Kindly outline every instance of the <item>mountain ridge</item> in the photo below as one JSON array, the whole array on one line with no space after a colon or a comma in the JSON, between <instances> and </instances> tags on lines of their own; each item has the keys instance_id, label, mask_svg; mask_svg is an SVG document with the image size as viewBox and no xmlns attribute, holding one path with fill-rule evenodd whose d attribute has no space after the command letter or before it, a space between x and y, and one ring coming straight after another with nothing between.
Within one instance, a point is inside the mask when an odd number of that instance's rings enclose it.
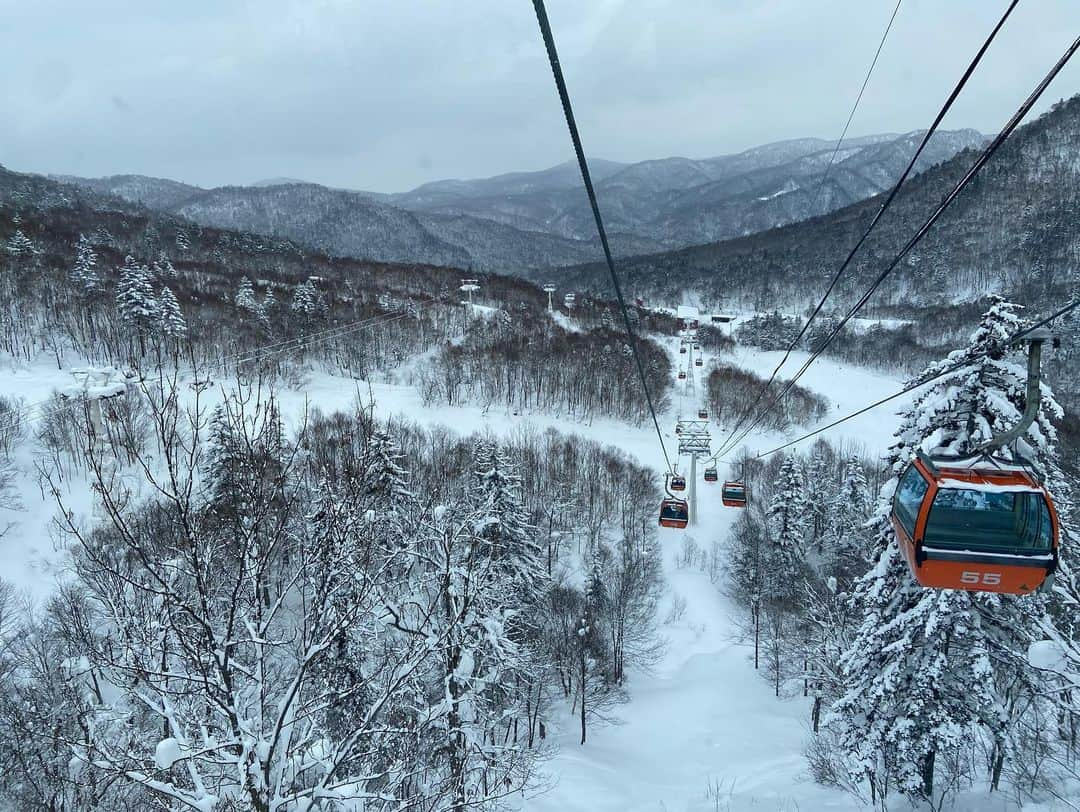
<instances>
[{"instance_id":1,"label":"mountain ridge","mask_svg":"<svg viewBox=\"0 0 1080 812\"><path fill-rule=\"evenodd\" d=\"M58 176L59 180L192 220L204 226L236 229L296 241L330 254L384 261L455 265L467 269L519 273L584 263L601 258L590 208L583 192L576 163L568 161L538 172L512 172L481 179L432 181L406 193L388 194L334 188L281 177L250 186L225 186L207 189L171 180L132 175L86 178ZM882 190L914 149L916 132L899 136L889 133L852 138L838 152L827 183L823 183L835 146L817 138L788 139L705 160L672 157L628 164L596 158L591 164L613 249L620 256L643 254L759 231L835 209ZM985 137L972 129L936 134L920 170Z\"/></svg>"}]
</instances>

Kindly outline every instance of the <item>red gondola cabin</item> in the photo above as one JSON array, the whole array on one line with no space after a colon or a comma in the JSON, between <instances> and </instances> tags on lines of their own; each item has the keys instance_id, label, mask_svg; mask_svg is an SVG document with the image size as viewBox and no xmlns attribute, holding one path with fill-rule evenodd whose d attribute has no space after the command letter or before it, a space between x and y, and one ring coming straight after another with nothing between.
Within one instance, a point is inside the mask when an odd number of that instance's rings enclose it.
<instances>
[{"instance_id":1,"label":"red gondola cabin","mask_svg":"<svg viewBox=\"0 0 1080 812\"><path fill-rule=\"evenodd\" d=\"M892 504L891 521L916 582L925 587L1021 594L1028 594L1037 590L1057 567L1060 528L1054 505L1045 488L1026 467L984 456L962 459L934 459L920 454L901 475Z\"/></svg>"},{"instance_id":2,"label":"red gondola cabin","mask_svg":"<svg viewBox=\"0 0 1080 812\"><path fill-rule=\"evenodd\" d=\"M710 466L705 469L704 476L704 480L707 482L718 482L718 473L716 467Z\"/></svg>"},{"instance_id":3,"label":"red gondola cabin","mask_svg":"<svg viewBox=\"0 0 1080 812\"><path fill-rule=\"evenodd\" d=\"M686 480L684 476L676 474L671 477L670 484L670 490L675 491L684 491L686 488Z\"/></svg>"},{"instance_id":4,"label":"red gondola cabin","mask_svg":"<svg viewBox=\"0 0 1080 812\"><path fill-rule=\"evenodd\" d=\"M722 487L721 494L722 502L725 506L734 507L745 507L747 503L747 490L744 482L734 481L725 481Z\"/></svg>"},{"instance_id":5,"label":"red gondola cabin","mask_svg":"<svg viewBox=\"0 0 1080 812\"><path fill-rule=\"evenodd\" d=\"M661 504L659 518L659 526L682 529L688 526L688 504L685 500L673 499L664 499Z\"/></svg>"}]
</instances>

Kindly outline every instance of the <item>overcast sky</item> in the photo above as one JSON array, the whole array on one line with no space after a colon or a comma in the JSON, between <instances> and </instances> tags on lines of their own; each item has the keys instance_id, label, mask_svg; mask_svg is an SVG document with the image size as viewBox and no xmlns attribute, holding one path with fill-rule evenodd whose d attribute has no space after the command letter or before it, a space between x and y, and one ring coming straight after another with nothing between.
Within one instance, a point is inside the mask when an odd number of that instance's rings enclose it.
<instances>
[{"instance_id":1,"label":"overcast sky","mask_svg":"<svg viewBox=\"0 0 1080 812\"><path fill-rule=\"evenodd\" d=\"M344 187L397 192L434 179L543 168L570 158L570 146L529 0L0 0L0 163L14 170L87 175L141 173L204 185L241 184L281 175ZM709 157L791 137L837 137L896 0L548 0L548 9L588 153L625 162L669 156ZM1007 3L1003 0L905 0L851 130L852 135L924 128ZM945 125L995 132L1080 30L1080 0L1022 0ZM1054 83L1039 110L1080 90L1079 56Z\"/></svg>"}]
</instances>

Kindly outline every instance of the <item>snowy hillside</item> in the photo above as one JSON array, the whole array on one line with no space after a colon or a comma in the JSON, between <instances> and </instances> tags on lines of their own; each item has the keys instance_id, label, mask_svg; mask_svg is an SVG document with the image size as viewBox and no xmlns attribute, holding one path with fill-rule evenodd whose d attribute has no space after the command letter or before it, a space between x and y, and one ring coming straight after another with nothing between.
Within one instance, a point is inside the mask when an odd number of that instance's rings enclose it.
<instances>
[{"instance_id":1,"label":"snowy hillside","mask_svg":"<svg viewBox=\"0 0 1080 812\"><path fill-rule=\"evenodd\" d=\"M859 716L846 711L836 661L856 634L875 634L874 614L853 608L881 550L867 527L898 425L929 430L915 410L944 402L940 395L902 399L843 423L815 443L760 458L756 456L902 387L903 376L824 357L809 369L781 412L719 458L715 483L678 454L677 421L699 419L717 451L781 354L749 345L785 342L788 315L744 312L729 326L680 335L666 307L632 309L667 451L690 480L694 520L688 529L656 528L667 465L641 398L635 365L609 303L582 296L571 310L547 311L545 292L519 280L488 276L463 289L461 272L345 263L225 232L153 229L137 216L84 222L72 260L64 259L65 210L5 211L7 267L30 291L44 285L67 304L28 295L0 362L0 416L0 635L0 664L19 687L0 700L0 798L14 798L19 812L58 796L72 808L118 809L168 801L210 811L245 793L292 812L318 792L334 812L393 809L400 799L442 810L507 806L527 812L861 809L870 791L886 793L890 810L910 809L927 793L957 812L985 809L991 782L1025 800L1047 802L1049 790L1024 784L1029 745L1070 753L1067 740L1013 713L996 778L986 776L976 750L941 734L959 725L979 748L993 740L988 722L958 712L959 674L939 690L954 715L941 722L937 790L911 779L920 744L908 744L909 761L855 769L881 739L860 736ZM985 610L992 624L1026 600L972 602L947 592L936 611ZM753 497L745 510L721 504L721 481L744 479ZM177 249L148 261L115 258L152 240ZM892 586L904 600L927 601L901 567ZM1014 382L985 402L1006 415L1021 388ZM856 336L911 326L905 322L861 319ZM1051 465L1053 428L1044 420L1033 437ZM976 337L1016 321L1000 304ZM1045 766L1057 791L1073 792L1067 767ZM866 668L852 670L860 690L885 692ZM59 670L36 668L39 643ZM135 373L109 369L108 358L127 358ZM38 615L20 614L18 596L36 601ZM229 266L261 270L233 283ZM32 774L19 765L27 752L42 763ZM27 729L59 731L32 743ZM1001 811L1020 808L999 791ZM100 386L79 371L97 367Z\"/></svg>"},{"instance_id":2,"label":"snowy hillside","mask_svg":"<svg viewBox=\"0 0 1080 812\"><path fill-rule=\"evenodd\" d=\"M715 493L704 490L699 524L687 534L663 529L658 540L665 586L656 612L662 652L653 666L629 673L625 689L630 701L603 710L604 723L591 719L589 744L580 746L578 720L556 706L547 726L551 758L540 765L542 775L526 795L509 799L526 810L649 810L657 808L713 809L712 792L731 808L857 808L842 795L810 784L802 756L806 700L775 700L767 683L755 676L737 608L724 597L723 586L683 559L688 539L704 548L724 540L737 512L720 506ZM414 424L460 437L479 432L499 443L553 429L584 441L616 447L659 475L664 465L650 431L607 420L569 421L542 413L522 414L510 410L425 404L415 387L400 384L358 381L316 373L300 388L282 387L276 394L288 432L299 429L313 403L324 413L353 410L357 394L373 403L375 419L393 425ZM20 445L14 458L19 506L2 514L13 523L0 560L6 578L19 592L43 601L71 577L67 567L75 550L57 534L55 498L40 491L33 442ZM54 388L70 388L71 371L50 369L48 364L14 365L8 362L0 373L2 387L23 392L28 400L41 400ZM896 380L826 364L817 369L809 384L819 387L842 373L853 386L836 404L837 411L895 387ZM89 472L71 472L57 497L83 524L104 515L92 506ZM851 426L849 436L883 449L891 425L887 416ZM663 417L670 443L675 419L690 412L699 396L683 388ZM200 407L210 413L232 384L221 378L202 395ZM742 352L737 362L761 373L774 363L775 355ZM761 448L780 436L758 437L754 444ZM189 389L184 397L194 406L196 393Z\"/></svg>"}]
</instances>

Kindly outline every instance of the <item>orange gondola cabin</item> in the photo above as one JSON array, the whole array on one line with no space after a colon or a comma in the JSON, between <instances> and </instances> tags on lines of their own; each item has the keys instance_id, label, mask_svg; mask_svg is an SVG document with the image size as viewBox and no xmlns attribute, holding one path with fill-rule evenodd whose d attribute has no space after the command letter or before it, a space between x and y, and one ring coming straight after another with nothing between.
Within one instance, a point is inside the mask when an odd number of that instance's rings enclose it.
<instances>
[{"instance_id":1,"label":"orange gondola cabin","mask_svg":"<svg viewBox=\"0 0 1080 812\"><path fill-rule=\"evenodd\" d=\"M1021 594L1034 593L1057 568L1060 526L1053 502L1043 485L1026 466L982 455L970 458L932 458L920 453L900 478L892 504L891 521L916 582L925 587Z\"/></svg>"},{"instance_id":2,"label":"orange gondola cabin","mask_svg":"<svg viewBox=\"0 0 1080 812\"><path fill-rule=\"evenodd\" d=\"M668 499L664 499L661 504L659 518L659 525L661 526L681 529L687 527L689 514L688 507L688 503L684 500L673 498Z\"/></svg>"},{"instance_id":3,"label":"orange gondola cabin","mask_svg":"<svg viewBox=\"0 0 1080 812\"><path fill-rule=\"evenodd\" d=\"M721 497L723 505L731 507L745 507L747 503L747 490L744 482L734 481L725 481L721 490Z\"/></svg>"}]
</instances>

